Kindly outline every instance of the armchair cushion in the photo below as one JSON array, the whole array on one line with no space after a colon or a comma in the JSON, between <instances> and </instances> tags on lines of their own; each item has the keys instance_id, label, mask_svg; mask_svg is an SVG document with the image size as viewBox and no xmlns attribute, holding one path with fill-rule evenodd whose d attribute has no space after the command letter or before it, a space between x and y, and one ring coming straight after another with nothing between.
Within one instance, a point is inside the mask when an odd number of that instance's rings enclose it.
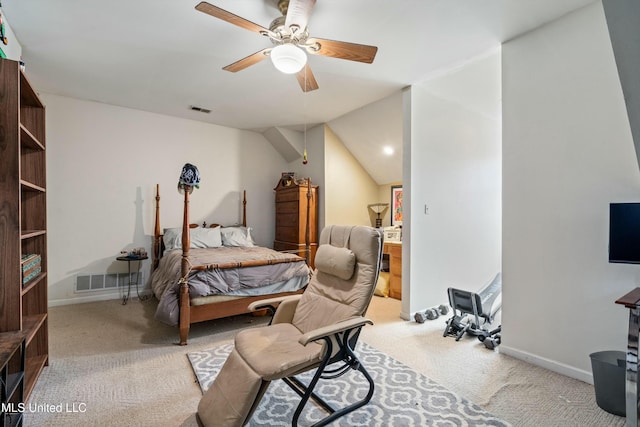
<instances>
[{"instance_id":1,"label":"armchair cushion","mask_svg":"<svg viewBox=\"0 0 640 427\"><path fill-rule=\"evenodd\" d=\"M356 259L355 254L350 249L343 247L338 247L327 244L323 244L318 247L315 258L315 265L318 270L324 273L333 275L345 280L349 280L353 275Z\"/></svg>"},{"instance_id":2,"label":"armchair cushion","mask_svg":"<svg viewBox=\"0 0 640 427\"><path fill-rule=\"evenodd\" d=\"M296 327L289 323L280 323L264 328L253 328L240 331L235 337L235 348L241 356L263 380L268 381L294 375L312 366L319 364L323 355L324 344L312 342L304 346L298 342L302 334Z\"/></svg>"},{"instance_id":3,"label":"armchair cushion","mask_svg":"<svg viewBox=\"0 0 640 427\"><path fill-rule=\"evenodd\" d=\"M205 425L226 426L240 425L250 411L256 396L260 393L260 388L262 384L262 380L236 352L232 352L229 356L209 390L198 406L198 418L205 420Z\"/></svg>"}]
</instances>

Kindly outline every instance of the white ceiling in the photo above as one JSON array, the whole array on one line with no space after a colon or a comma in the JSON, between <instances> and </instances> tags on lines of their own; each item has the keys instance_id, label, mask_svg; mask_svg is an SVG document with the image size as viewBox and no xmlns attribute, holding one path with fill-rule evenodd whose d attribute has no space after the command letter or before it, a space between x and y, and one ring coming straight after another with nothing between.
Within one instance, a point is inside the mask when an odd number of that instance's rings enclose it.
<instances>
[{"instance_id":1,"label":"white ceiling","mask_svg":"<svg viewBox=\"0 0 640 427\"><path fill-rule=\"evenodd\" d=\"M269 39L194 10L199 0L28 0L3 0L3 12L23 48L23 56L30 79L39 91L127 107L238 128L262 130L274 126L295 126L326 123L396 93L402 88L460 65L497 48L502 42L597 0L318 0L308 23L311 36L378 46L379 50L373 65L309 55L309 61L320 88L304 95L294 77L277 72L267 60L236 73L222 71L223 67L270 45ZM401 149L401 132L395 139L382 132L363 129L363 134L350 130L347 118L342 118L333 129L354 154L363 164L380 162L370 144L383 145L388 142L377 141L377 135L384 135ZM213 4L265 27L280 14L273 0L209 0ZM382 116L369 119L381 129L388 119L397 130L399 114L387 114L380 108L369 108ZM190 105L211 109L208 115L191 111ZM381 184L390 178L372 176ZM363 118L354 113L353 120L361 123Z\"/></svg>"}]
</instances>

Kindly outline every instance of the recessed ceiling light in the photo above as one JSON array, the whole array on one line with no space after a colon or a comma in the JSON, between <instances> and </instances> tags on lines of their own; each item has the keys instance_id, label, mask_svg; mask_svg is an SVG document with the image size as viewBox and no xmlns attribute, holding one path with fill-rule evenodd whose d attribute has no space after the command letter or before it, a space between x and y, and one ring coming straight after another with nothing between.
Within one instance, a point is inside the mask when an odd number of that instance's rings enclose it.
<instances>
[{"instance_id":1,"label":"recessed ceiling light","mask_svg":"<svg viewBox=\"0 0 640 427\"><path fill-rule=\"evenodd\" d=\"M384 154L391 156L394 152L394 148L390 146L384 146L383 149Z\"/></svg>"}]
</instances>

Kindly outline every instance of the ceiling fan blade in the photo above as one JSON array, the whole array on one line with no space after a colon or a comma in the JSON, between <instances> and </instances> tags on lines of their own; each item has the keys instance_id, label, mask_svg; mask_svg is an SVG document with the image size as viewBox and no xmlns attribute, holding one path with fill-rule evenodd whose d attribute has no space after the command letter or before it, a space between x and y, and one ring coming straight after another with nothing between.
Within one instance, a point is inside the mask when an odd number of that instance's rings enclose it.
<instances>
[{"instance_id":1,"label":"ceiling fan blade","mask_svg":"<svg viewBox=\"0 0 640 427\"><path fill-rule=\"evenodd\" d=\"M194 8L199 11L220 19L245 29L258 33L269 32L266 28L252 22L220 8L203 1Z\"/></svg>"},{"instance_id":2,"label":"ceiling fan blade","mask_svg":"<svg viewBox=\"0 0 640 427\"><path fill-rule=\"evenodd\" d=\"M268 58L268 54L272 48L266 48L239 60L227 66L223 67L224 70L232 72L237 72L249 67L267 58Z\"/></svg>"},{"instance_id":3,"label":"ceiling fan blade","mask_svg":"<svg viewBox=\"0 0 640 427\"><path fill-rule=\"evenodd\" d=\"M316 80L310 67L307 63L303 69L296 74L297 79L303 91L303 92L307 92L315 90L319 88Z\"/></svg>"},{"instance_id":4,"label":"ceiling fan blade","mask_svg":"<svg viewBox=\"0 0 640 427\"><path fill-rule=\"evenodd\" d=\"M290 0L285 20L285 28L288 28L292 26L297 26L300 31L304 31L306 27L313 8L317 0Z\"/></svg>"},{"instance_id":5,"label":"ceiling fan blade","mask_svg":"<svg viewBox=\"0 0 640 427\"><path fill-rule=\"evenodd\" d=\"M319 55L342 59L367 63L372 63L375 58L378 48L374 46L365 45L332 40L317 38L308 38L306 49L309 53Z\"/></svg>"}]
</instances>

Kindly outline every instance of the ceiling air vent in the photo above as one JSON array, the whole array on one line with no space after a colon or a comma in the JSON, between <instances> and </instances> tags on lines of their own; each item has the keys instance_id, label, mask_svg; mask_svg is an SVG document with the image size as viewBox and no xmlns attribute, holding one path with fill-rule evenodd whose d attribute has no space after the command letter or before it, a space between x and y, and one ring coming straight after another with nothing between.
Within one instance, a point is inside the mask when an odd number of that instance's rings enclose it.
<instances>
[{"instance_id":1,"label":"ceiling air vent","mask_svg":"<svg viewBox=\"0 0 640 427\"><path fill-rule=\"evenodd\" d=\"M211 110L193 105L189 107L191 110L208 114L212 111Z\"/></svg>"}]
</instances>

